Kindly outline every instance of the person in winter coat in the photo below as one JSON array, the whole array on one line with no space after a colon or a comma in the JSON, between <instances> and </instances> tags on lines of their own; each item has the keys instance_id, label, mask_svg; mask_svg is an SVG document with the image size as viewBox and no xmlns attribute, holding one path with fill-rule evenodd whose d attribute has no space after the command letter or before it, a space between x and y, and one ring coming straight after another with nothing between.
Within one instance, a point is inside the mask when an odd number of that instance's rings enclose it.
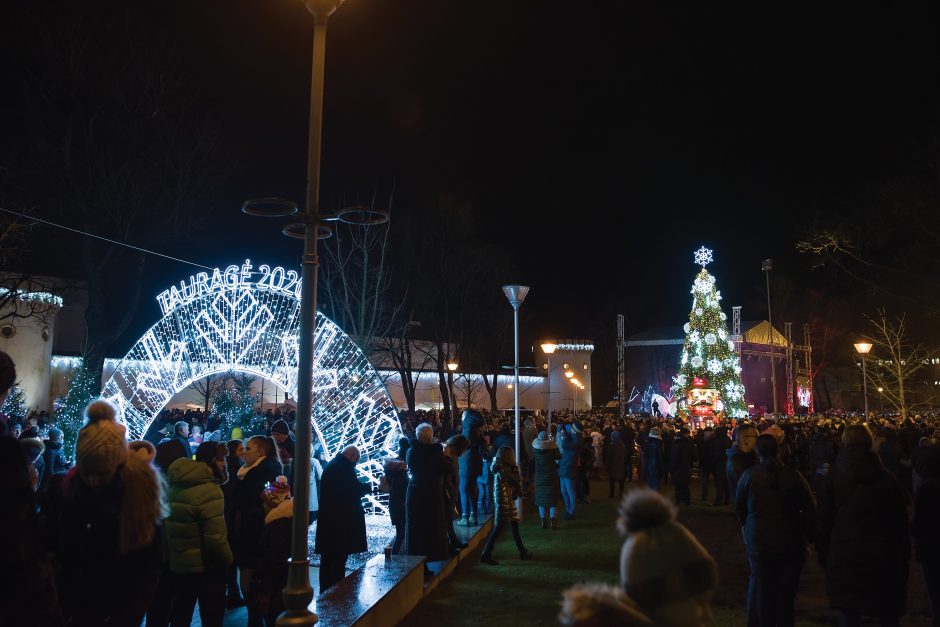
<instances>
[{"instance_id":1,"label":"person in winter coat","mask_svg":"<svg viewBox=\"0 0 940 627\"><path fill-rule=\"evenodd\" d=\"M734 433L734 444L726 452L727 461L726 466L730 501L735 501L738 482L744 471L757 463L757 455L755 450L757 438L759 434L757 428L752 425L746 424L737 427Z\"/></svg>"},{"instance_id":2,"label":"person in winter coat","mask_svg":"<svg viewBox=\"0 0 940 627\"><path fill-rule=\"evenodd\" d=\"M291 475L292 468L295 452L295 441L288 424L284 419L278 419L271 425L271 437L276 442L279 458L286 475Z\"/></svg>"},{"instance_id":3,"label":"person in winter coat","mask_svg":"<svg viewBox=\"0 0 940 627\"><path fill-rule=\"evenodd\" d=\"M291 540L293 509L290 487L286 477L282 475L277 478L275 482L265 487L260 496L265 513L265 524L260 541L261 551L252 586L256 591L258 609L268 627L274 627L278 616L285 610L282 593L287 583L289 566L288 561L291 556Z\"/></svg>"},{"instance_id":4,"label":"person in winter coat","mask_svg":"<svg viewBox=\"0 0 940 627\"><path fill-rule=\"evenodd\" d=\"M490 467L492 455L488 436L484 434L481 448L482 462L482 468L480 476L477 477L477 490L478 496L477 511L484 514L491 514L492 506L492 496Z\"/></svg>"},{"instance_id":5,"label":"person in winter coat","mask_svg":"<svg viewBox=\"0 0 940 627\"><path fill-rule=\"evenodd\" d=\"M443 494L443 482L453 471L452 464L445 456L440 445L433 442L433 427L427 423L421 423L415 430L416 438L407 454L408 466L411 474L406 496L406 554L425 556L425 576L429 576L428 562L445 560L449 558L448 540L445 522L446 511Z\"/></svg>"},{"instance_id":6,"label":"person in winter coat","mask_svg":"<svg viewBox=\"0 0 940 627\"><path fill-rule=\"evenodd\" d=\"M259 624L262 619L253 597L251 589L255 568L260 555L260 539L264 526L265 513L259 496L266 485L276 480L277 476L282 475L282 468L278 458L273 440L264 436L254 436L248 439L245 449L245 462L236 473L232 507L232 514L234 525L229 531L230 540L239 574L242 593L247 604L250 624Z\"/></svg>"},{"instance_id":7,"label":"person in winter coat","mask_svg":"<svg viewBox=\"0 0 940 627\"><path fill-rule=\"evenodd\" d=\"M530 559L532 555L525 547L522 541L519 528L519 514L514 503L519 496L522 486L520 473L516 463L513 449L507 446L503 446L498 450L491 467L494 478L494 501L495 505L492 530L488 536L481 557L482 564L499 565L492 557L493 550L498 537L508 523L511 527L513 538L522 560Z\"/></svg>"},{"instance_id":8,"label":"person in winter coat","mask_svg":"<svg viewBox=\"0 0 940 627\"><path fill-rule=\"evenodd\" d=\"M559 435L558 442L561 453L561 458L559 464L559 474L561 491L564 503L566 520L574 520L576 515L577 494L575 485L579 477L578 465L582 443L581 436L581 427L579 423L575 422L568 425L559 425L558 431Z\"/></svg>"},{"instance_id":9,"label":"person in winter coat","mask_svg":"<svg viewBox=\"0 0 940 627\"><path fill-rule=\"evenodd\" d=\"M477 479L483 474L483 441L482 428L483 420L481 414L475 410L469 408L462 411L462 435L468 440L467 448L459 458L459 492L461 508L461 518L456 524L460 526L470 527L479 525L477 506L479 498Z\"/></svg>"},{"instance_id":10,"label":"person in winter coat","mask_svg":"<svg viewBox=\"0 0 940 627\"><path fill-rule=\"evenodd\" d=\"M557 529L556 516L556 508L560 493L558 473L558 465L561 455L555 442L549 438L547 432L541 431L532 444L535 466L535 504L538 508L542 529Z\"/></svg>"},{"instance_id":11,"label":"person in winter coat","mask_svg":"<svg viewBox=\"0 0 940 627\"><path fill-rule=\"evenodd\" d=\"M228 481L221 486L225 500L225 517L231 547L232 543L231 537L235 528L234 513L234 494L238 481L238 471L244 463L245 449L243 440L229 440L226 444L228 453L225 458ZM233 561L233 565L229 567L227 575L227 595L226 606L230 608L244 606L245 602L239 590L237 568Z\"/></svg>"},{"instance_id":12,"label":"person in winter coat","mask_svg":"<svg viewBox=\"0 0 940 627\"><path fill-rule=\"evenodd\" d=\"M524 469L524 480L526 488L525 493L528 494L530 482L534 481L535 472L534 451L533 443L537 437L538 433L534 418L530 416L526 418L523 424L522 439L523 447L526 463Z\"/></svg>"},{"instance_id":13,"label":"person in winter coat","mask_svg":"<svg viewBox=\"0 0 940 627\"><path fill-rule=\"evenodd\" d=\"M726 458L725 451L732 446L732 442L727 432L727 427L720 426L715 428L714 436L706 444L706 464L712 465L715 475L716 493L714 503L715 506L730 505L729 485L727 477Z\"/></svg>"},{"instance_id":14,"label":"person in winter coat","mask_svg":"<svg viewBox=\"0 0 940 627\"><path fill-rule=\"evenodd\" d=\"M660 482L664 473L664 459L662 438L659 427L652 427L649 432L644 448L643 453L644 479L648 487L654 490L658 490Z\"/></svg>"},{"instance_id":15,"label":"person in winter coat","mask_svg":"<svg viewBox=\"0 0 940 627\"><path fill-rule=\"evenodd\" d=\"M693 535L675 519L676 510L663 496L649 489L638 489L629 493L621 503L618 527L626 536L620 559L620 586L593 583L576 585L564 591L559 623L567 627L607 627L612 625L674 627L700 627L710 623L711 617L710 598L718 583L716 563Z\"/></svg>"},{"instance_id":16,"label":"person in winter coat","mask_svg":"<svg viewBox=\"0 0 940 627\"><path fill-rule=\"evenodd\" d=\"M747 554L756 579L755 617L751 617L748 622L768 627L781 627L794 624L794 602L809 540L815 523L815 500L807 483L800 473L781 464L779 460L779 442L773 435L760 435L757 441L758 464L746 470L739 481L736 497L735 508L741 525Z\"/></svg>"},{"instance_id":17,"label":"person in winter coat","mask_svg":"<svg viewBox=\"0 0 940 627\"><path fill-rule=\"evenodd\" d=\"M3 557L3 567L0 572L0 620L5 625L31 625L55 627L64 627L65 623L59 606L54 577L54 564L41 537L42 520L37 514L37 505L29 469L16 440L7 436L0 436L0 536L0 553ZM0 369L7 356L0 351Z\"/></svg>"},{"instance_id":18,"label":"person in winter coat","mask_svg":"<svg viewBox=\"0 0 940 627\"><path fill-rule=\"evenodd\" d=\"M318 515L315 546L314 552L321 556L320 561L319 581L321 594L346 576L346 563L348 555L368 550L364 513L362 506L362 497L371 492L371 484L358 481L356 470L361 454L357 447L350 445L326 465L321 480L321 508Z\"/></svg>"},{"instance_id":19,"label":"person in winter coat","mask_svg":"<svg viewBox=\"0 0 940 627\"><path fill-rule=\"evenodd\" d=\"M43 454L44 460L44 472L40 482L40 491L44 490L53 476L57 476L64 475L69 469L64 450L64 433L56 427L52 427L48 433L48 440L44 441L45 451Z\"/></svg>"},{"instance_id":20,"label":"person in winter coat","mask_svg":"<svg viewBox=\"0 0 940 627\"><path fill-rule=\"evenodd\" d=\"M914 513L911 530L917 558L920 563L933 617L934 626L940 626L940 538L936 532L940 527L940 439L940 433L935 431L933 443L927 446L920 446L914 453L914 468L919 477L918 486L914 496Z\"/></svg>"},{"instance_id":21,"label":"person in winter coat","mask_svg":"<svg viewBox=\"0 0 940 627\"><path fill-rule=\"evenodd\" d=\"M90 403L85 410L86 424L79 432L76 448L76 465L66 473L62 483L62 502L55 534L61 608L67 623L74 625L109 625L138 627L151 603L160 573L161 539L155 524L165 513L162 483L153 466L128 452L125 427L117 422L115 407L103 398Z\"/></svg>"},{"instance_id":22,"label":"person in winter coat","mask_svg":"<svg viewBox=\"0 0 940 627\"><path fill-rule=\"evenodd\" d=\"M861 615L878 617L883 625L896 625L905 610L910 542L905 498L895 477L885 469L877 454L872 452L873 438L866 425L855 424L846 427L842 437L843 446L832 468L823 481L818 496L818 521L816 539L819 558L826 572L826 583L831 607L841 612L841 625L859 625Z\"/></svg>"},{"instance_id":23,"label":"person in winter coat","mask_svg":"<svg viewBox=\"0 0 940 627\"><path fill-rule=\"evenodd\" d=\"M609 483L609 489L608 498L615 498L614 489L615 485L619 485L619 497L623 496L626 474L626 447L622 441L622 437L620 431L612 431L610 435L611 440L607 448L606 457L607 471Z\"/></svg>"},{"instance_id":24,"label":"person in winter coat","mask_svg":"<svg viewBox=\"0 0 940 627\"><path fill-rule=\"evenodd\" d=\"M689 430L685 427L681 427L673 443L670 465L670 475L675 488L675 499L677 504L691 505L691 497L689 485L691 481L692 451L692 443Z\"/></svg>"},{"instance_id":25,"label":"person in winter coat","mask_svg":"<svg viewBox=\"0 0 940 627\"><path fill-rule=\"evenodd\" d=\"M461 435L450 436L446 442L444 448L445 455L452 464L452 471L444 481L445 517L444 523L448 536L450 554L455 555L468 546L459 539L454 528L454 520L460 516L460 497L458 475L459 477L459 459L466 450L469 441L465 436Z\"/></svg>"},{"instance_id":26,"label":"person in winter coat","mask_svg":"<svg viewBox=\"0 0 940 627\"><path fill-rule=\"evenodd\" d=\"M395 529L396 533L391 550L393 554L399 554L404 542L406 517L405 512L405 506L408 481L408 471L406 459L407 453L410 447L410 440L406 437L401 437L399 441L398 454L396 458L387 458L383 463L383 471L388 487L390 520Z\"/></svg>"},{"instance_id":27,"label":"person in winter coat","mask_svg":"<svg viewBox=\"0 0 940 627\"><path fill-rule=\"evenodd\" d=\"M591 432L591 444L594 453L593 460L593 466L592 470L595 479L600 479L600 470L606 468L604 457L604 452L605 446L604 435L597 431Z\"/></svg>"},{"instance_id":28,"label":"person in winter coat","mask_svg":"<svg viewBox=\"0 0 940 627\"><path fill-rule=\"evenodd\" d=\"M226 574L233 561L232 553L228 543L224 511L224 498L220 483L221 474L214 465L216 456L214 449L209 463L183 457L170 464L167 475L170 513L165 522L165 529L170 569L174 583L174 598L171 621L172 627L186 627L191 624L195 604L198 599L202 624L209 626L222 626L225 610ZM203 443L197 451L197 458L204 448L217 449L216 443Z\"/></svg>"}]
</instances>

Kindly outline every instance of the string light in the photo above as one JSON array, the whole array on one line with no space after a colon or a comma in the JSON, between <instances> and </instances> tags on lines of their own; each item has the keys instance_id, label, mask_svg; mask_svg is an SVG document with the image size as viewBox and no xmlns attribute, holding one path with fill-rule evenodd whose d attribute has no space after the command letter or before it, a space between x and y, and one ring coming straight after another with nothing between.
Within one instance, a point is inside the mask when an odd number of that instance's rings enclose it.
<instances>
[{"instance_id":1,"label":"string light","mask_svg":"<svg viewBox=\"0 0 940 627\"><path fill-rule=\"evenodd\" d=\"M117 365L102 391L102 396L116 404L132 438L141 438L157 415L175 395L203 377L233 371L244 372L272 381L296 398L298 383L296 378L299 355L299 280L293 270L260 266L261 272L253 273L250 260L244 264L197 274L157 295L164 317L148 330ZM318 312L314 340L314 373L311 383L314 395L312 426L328 460L348 445L358 446L362 455L357 471L376 486L382 474L382 459L396 454L401 431L395 407L380 376L359 348L337 325ZM388 511L384 499L366 495L370 512L383 514Z\"/></svg>"}]
</instances>

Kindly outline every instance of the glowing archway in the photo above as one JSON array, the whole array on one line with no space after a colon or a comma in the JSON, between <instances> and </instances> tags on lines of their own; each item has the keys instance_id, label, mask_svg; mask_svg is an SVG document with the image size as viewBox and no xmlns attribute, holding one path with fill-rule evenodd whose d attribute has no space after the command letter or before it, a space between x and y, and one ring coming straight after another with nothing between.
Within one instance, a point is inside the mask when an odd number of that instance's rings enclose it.
<instances>
[{"instance_id":1,"label":"glowing archway","mask_svg":"<svg viewBox=\"0 0 940 627\"><path fill-rule=\"evenodd\" d=\"M131 437L140 438L170 399L195 381L209 375L229 371L247 372L273 381L296 397L297 379L300 280L296 272L262 265L254 273L248 260L242 265L198 274L157 296L164 316L129 350L104 386L102 395L118 405ZM330 459L346 445L355 444L363 453L357 469L374 483L381 475L381 458L396 451L400 427L394 406L383 382L360 349L337 325L318 312L314 342L314 373L312 383L314 396L313 429Z\"/></svg>"}]
</instances>

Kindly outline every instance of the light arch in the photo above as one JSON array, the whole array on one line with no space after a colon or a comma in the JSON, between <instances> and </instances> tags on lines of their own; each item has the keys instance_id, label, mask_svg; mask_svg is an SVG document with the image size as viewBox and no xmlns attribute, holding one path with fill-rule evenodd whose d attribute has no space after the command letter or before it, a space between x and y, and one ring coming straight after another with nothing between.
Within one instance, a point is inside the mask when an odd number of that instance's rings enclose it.
<instances>
[{"instance_id":1,"label":"light arch","mask_svg":"<svg viewBox=\"0 0 940 627\"><path fill-rule=\"evenodd\" d=\"M157 415L175 395L196 381L212 374L231 371L248 373L272 381L296 397L299 319L299 281L283 270L260 266L261 273L250 273L251 265L246 260L245 265L214 272L211 280L203 273L158 297L164 315L128 351L104 386L101 395L117 405L130 437L141 438ZM318 312L314 341L313 408L312 429L330 459L350 443L359 447L363 455L357 469L376 484L382 473L381 459L396 452L401 431L395 408L384 383L358 346L333 322Z\"/></svg>"}]
</instances>

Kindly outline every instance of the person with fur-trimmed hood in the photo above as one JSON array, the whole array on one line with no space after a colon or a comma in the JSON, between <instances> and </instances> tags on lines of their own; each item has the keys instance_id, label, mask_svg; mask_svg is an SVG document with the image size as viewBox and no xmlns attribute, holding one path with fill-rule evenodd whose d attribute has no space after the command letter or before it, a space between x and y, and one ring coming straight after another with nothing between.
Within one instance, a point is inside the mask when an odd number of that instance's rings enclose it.
<instances>
[{"instance_id":1,"label":"person with fur-trimmed hood","mask_svg":"<svg viewBox=\"0 0 940 627\"><path fill-rule=\"evenodd\" d=\"M475 410L468 408L463 410L462 419L462 435L467 439L468 445L464 452L460 455L458 467L460 505L461 517L456 525L467 527L475 527L479 525L477 506L479 499L477 479L483 474L483 456L484 444L482 430L483 419L481 414Z\"/></svg>"},{"instance_id":2,"label":"person with fur-trimmed hood","mask_svg":"<svg viewBox=\"0 0 940 627\"><path fill-rule=\"evenodd\" d=\"M560 487L558 473L558 463L561 458L561 454L555 442L549 438L548 433L542 430L532 444L535 466L535 504L538 508L542 529L557 529L556 514L556 508L560 493Z\"/></svg>"},{"instance_id":3,"label":"person with fur-trimmed hood","mask_svg":"<svg viewBox=\"0 0 940 627\"><path fill-rule=\"evenodd\" d=\"M521 537L519 527L520 517L514 501L520 497L522 487L521 476L515 457L514 450L508 446L502 446L497 452L492 463L491 468L494 478L494 504L493 527L486 541L481 557L482 564L499 565L497 561L491 557L496 540L507 524L511 525L512 535L522 560L530 559L532 555L524 546Z\"/></svg>"},{"instance_id":4,"label":"person with fur-trimmed hood","mask_svg":"<svg viewBox=\"0 0 940 627\"><path fill-rule=\"evenodd\" d=\"M151 602L160 573L161 559L161 534L156 533L158 520L166 514L161 480L153 466L136 455L129 454L124 426L117 422L115 408L108 400L96 399L85 408L86 425L79 431L76 447L76 464L63 478L61 511L55 533L62 610L67 622L74 625L116 625L139 626Z\"/></svg>"},{"instance_id":5,"label":"person with fur-trimmed hood","mask_svg":"<svg viewBox=\"0 0 940 627\"><path fill-rule=\"evenodd\" d=\"M704 548L686 528L675 520L677 510L663 496L649 489L637 489L625 496L621 504L618 527L626 536L621 552L619 586L598 583L578 584L564 591L559 623L566 627L599 627L613 625L632 627L700 627L711 621L710 598L719 581L715 562Z\"/></svg>"}]
</instances>

